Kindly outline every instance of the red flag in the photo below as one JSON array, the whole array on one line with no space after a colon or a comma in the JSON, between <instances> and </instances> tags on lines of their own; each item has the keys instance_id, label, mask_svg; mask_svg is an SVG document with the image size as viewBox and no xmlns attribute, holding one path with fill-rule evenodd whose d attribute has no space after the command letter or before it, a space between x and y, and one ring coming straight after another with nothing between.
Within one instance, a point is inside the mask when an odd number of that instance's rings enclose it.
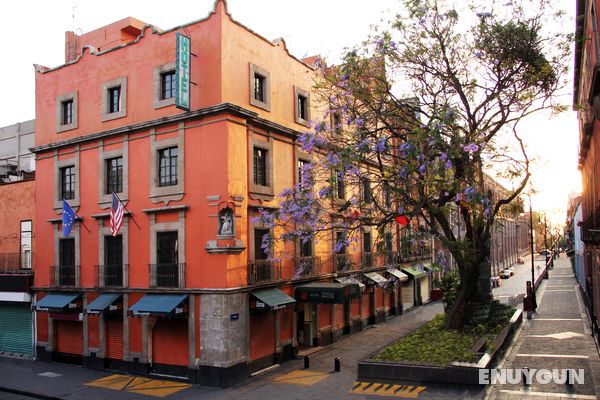
<instances>
[{"instance_id":1,"label":"red flag","mask_svg":"<svg viewBox=\"0 0 600 400\"><path fill-rule=\"evenodd\" d=\"M403 215L398 215L400 216L395 217L395 221L398 223L403 226L408 224L409 221L407 217Z\"/></svg>"},{"instance_id":2,"label":"red flag","mask_svg":"<svg viewBox=\"0 0 600 400\"><path fill-rule=\"evenodd\" d=\"M124 208L123 205L114 192L112 194L112 205L110 215L110 229L112 236L117 236L123 221Z\"/></svg>"}]
</instances>

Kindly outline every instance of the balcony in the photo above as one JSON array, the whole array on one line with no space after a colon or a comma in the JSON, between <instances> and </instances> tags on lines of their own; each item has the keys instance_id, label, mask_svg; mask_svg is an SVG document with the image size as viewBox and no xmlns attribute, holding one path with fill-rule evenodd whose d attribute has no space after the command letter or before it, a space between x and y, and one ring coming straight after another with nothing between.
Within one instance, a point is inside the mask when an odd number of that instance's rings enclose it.
<instances>
[{"instance_id":1,"label":"balcony","mask_svg":"<svg viewBox=\"0 0 600 400\"><path fill-rule=\"evenodd\" d=\"M80 265L61 265L59 266L50 266L50 286L57 287L80 287Z\"/></svg>"},{"instance_id":2,"label":"balcony","mask_svg":"<svg viewBox=\"0 0 600 400\"><path fill-rule=\"evenodd\" d=\"M150 280L150 288L185 288L185 271L186 263L164 263L162 264L149 264Z\"/></svg>"},{"instance_id":3,"label":"balcony","mask_svg":"<svg viewBox=\"0 0 600 400\"><path fill-rule=\"evenodd\" d=\"M275 282L281 280L281 262L277 261L262 259L250 260L248 267L248 284L251 285L261 283Z\"/></svg>"},{"instance_id":4,"label":"balcony","mask_svg":"<svg viewBox=\"0 0 600 400\"><path fill-rule=\"evenodd\" d=\"M399 263L399 253L395 251L385 251L382 256L383 256L384 264L387 266L397 266Z\"/></svg>"},{"instance_id":5,"label":"balcony","mask_svg":"<svg viewBox=\"0 0 600 400\"><path fill-rule=\"evenodd\" d=\"M344 272L354 270L355 266L352 261L350 254L333 254L334 272Z\"/></svg>"},{"instance_id":6,"label":"balcony","mask_svg":"<svg viewBox=\"0 0 600 400\"><path fill-rule=\"evenodd\" d=\"M320 257L314 256L310 256L302 257L298 256L294 257L295 271L294 279L298 279L311 276L320 275L322 270L322 262Z\"/></svg>"},{"instance_id":7,"label":"balcony","mask_svg":"<svg viewBox=\"0 0 600 400\"><path fill-rule=\"evenodd\" d=\"M115 264L111 265L95 265L95 288L120 288L128 286L128 273L129 265L125 264Z\"/></svg>"},{"instance_id":8,"label":"balcony","mask_svg":"<svg viewBox=\"0 0 600 400\"><path fill-rule=\"evenodd\" d=\"M25 252L21 253L15 252L13 253L0 253L0 274L17 274L21 273L26 274L32 274L31 266L32 267L32 252Z\"/></svg>"},{"instance_id":9,"label":"balcony","mask_svg":"<svg viewBox=\"0 0 600 400\"><path fill-rule=\"evenodd\" d=\"M429 242L424 243L402 244L400 252L400 258L402 262L431 258L431 247Z\"/></svg>"},{"instance_id":10,"label":"balcony","mask_svg":"<svg viewBox=\"0 0 600 400\"><path fill-rule=\"evenodd\" d=\"M366 252L361 254L361 269L370 268L374 266L375 254L371 252Z\"/></svg>"}]
</instances>

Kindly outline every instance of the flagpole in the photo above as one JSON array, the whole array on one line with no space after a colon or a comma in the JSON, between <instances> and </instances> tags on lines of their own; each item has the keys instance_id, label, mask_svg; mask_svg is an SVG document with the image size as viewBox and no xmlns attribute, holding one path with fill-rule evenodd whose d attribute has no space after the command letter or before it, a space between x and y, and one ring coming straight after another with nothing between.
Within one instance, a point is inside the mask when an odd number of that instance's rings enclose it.
<instances>
[{"instance_id":1,"label":"flagpole","mask_svg":"<svg viewBox=\"0 0 600 400\"><path fill-rule=\"evenodd\" d=\"M130 215L128 215L134 223L138 228L139 229L141 229L140 225L137 222L133 217L133 214L129 211L125 205L116 193L113 191L112 193L118 200L125 210Z\"/></svg>"}]
</instances>

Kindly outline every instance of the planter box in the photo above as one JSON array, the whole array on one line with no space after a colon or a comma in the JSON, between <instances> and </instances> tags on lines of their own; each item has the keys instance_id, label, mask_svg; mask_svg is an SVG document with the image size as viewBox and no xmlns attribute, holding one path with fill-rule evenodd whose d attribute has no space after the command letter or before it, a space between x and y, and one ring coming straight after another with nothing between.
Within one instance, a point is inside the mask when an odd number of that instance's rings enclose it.
<instances>
[{"instance_id":1,"label":"planter box","mask_svg":"<svg viewBox=\"0 0 600 400\"><path fill-rule=\"evenodd\" d=\"M442 299L443 297L443 290L438 288L430 290L432 291L430 296L432 301L437 301Z\"/></svg>"},{"instance_id":2,"label":"planter box","mask_svg":"<svg viewBox=\"0 0 600 400\"><path fill-rule=\"evenodd\" d=\"M381 349L366 359L359 361L358 365L357 380L362 381L391 382L402 381L412 381L422 383L429 383L475 385L479 385L479 369L492 369L504 351L522 320L522 310L517 310L505 328L496 336L492 352L483 354L477 363L464 363L454 362L446 366L430 365L414 362L380 361L372 359Z\"/></svg>"}]
</instances>

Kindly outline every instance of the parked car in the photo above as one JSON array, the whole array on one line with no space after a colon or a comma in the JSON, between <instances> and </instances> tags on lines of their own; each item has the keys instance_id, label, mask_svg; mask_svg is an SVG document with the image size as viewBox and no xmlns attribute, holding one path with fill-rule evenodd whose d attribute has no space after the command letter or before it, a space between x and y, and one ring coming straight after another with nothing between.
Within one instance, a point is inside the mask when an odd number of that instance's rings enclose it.
<instances>
[{"instance_id":1,"label":"parked car","mask_svg":"<svg viewBox=\"0 0 600 400\"><path fill-rule=\"evenodd\" d=\"M500 277L504 279L508 279L509 278L513 275L514 275L514 271L512 274L509 268L506 269L503 269L500 273Z\"/></svg>"}]
</instances>

